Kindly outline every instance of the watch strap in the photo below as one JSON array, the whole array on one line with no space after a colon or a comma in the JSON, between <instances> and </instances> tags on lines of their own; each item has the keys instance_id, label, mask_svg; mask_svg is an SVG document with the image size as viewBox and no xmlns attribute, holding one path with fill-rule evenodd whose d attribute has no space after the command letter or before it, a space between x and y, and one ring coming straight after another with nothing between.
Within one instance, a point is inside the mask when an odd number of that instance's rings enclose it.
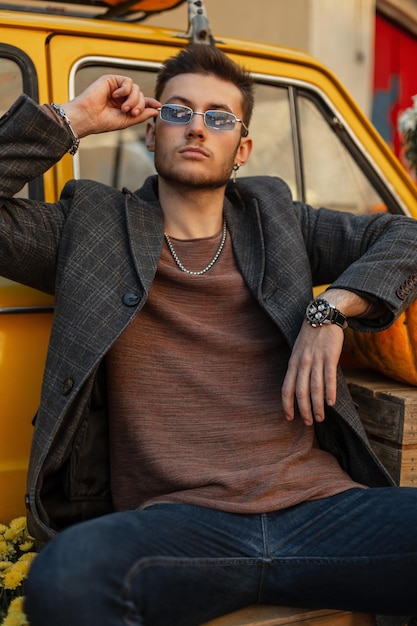
<instances>
[{"instance_id":1,"label":"watch strap","mask_svg":"<svg viewBox=\"0 0 417 626\"><path fill-rule=\"evenodd\" d=\"M346 316L337 309L337 308L332 305L330 305L331 313L330 323L335 324L339 326L344 330L348 327L348 322Z\"/></svg>"}]
</instances>

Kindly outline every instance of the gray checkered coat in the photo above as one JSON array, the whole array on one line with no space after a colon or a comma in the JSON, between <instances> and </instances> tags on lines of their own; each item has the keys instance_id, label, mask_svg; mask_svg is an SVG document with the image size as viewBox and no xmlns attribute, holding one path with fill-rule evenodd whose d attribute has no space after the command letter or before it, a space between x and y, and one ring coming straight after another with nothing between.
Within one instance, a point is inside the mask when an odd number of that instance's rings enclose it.
<instances>
[{"instance_id":1,"label":"gray checkered coat","mask_svg":"<svg viewBox=\"0 0 417 626\"><path fill-rule=\"evenodd\" d=\"M67 132L24 95L0 121L0 274L55 295L56 307L39 409L36 418L28 479L28 515L30 532L45 541L56 531L76 521L96 516L112 509L109 475L104 358L105 354L143 306L152 284L163 244L162 212L157 197L157 178L152 178L136 193L116 190L92 181L71 181L66 185L59 201L51 204L12 198L26 181L39 175L60 159L69 147ZM386 328L417 295L417 223L410 218L380 214L359 217L323 209L317 210L292 201L287 185L277 178L246 178L228 186L224 209L237 263L251 292L279 327L290 345L295 341L314 285L326 284L367 293L385 304L386 314L370 326L353 319L351 325L363 330ZM355 480L374 486L390 485L390 480L370 449L346 384L340 374L337 401L324 423L316 425L319 443L334 454Z\"/></svg>"}]
</instances>

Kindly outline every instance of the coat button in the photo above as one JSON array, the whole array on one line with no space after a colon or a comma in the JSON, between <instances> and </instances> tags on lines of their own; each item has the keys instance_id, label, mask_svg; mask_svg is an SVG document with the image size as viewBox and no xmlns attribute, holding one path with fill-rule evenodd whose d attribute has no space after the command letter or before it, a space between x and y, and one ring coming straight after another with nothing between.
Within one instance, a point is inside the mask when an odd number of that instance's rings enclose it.
<instances>
[{"instance_id":1,"label":"coat button","mask_svg":"<svg viewBox=\"0 0 417 626\"><path fill-rule=\"evenodd\" d=\"M133 292L127 292L123 297L123 303L128 306L136 306L139 302L140 299L138 294L137 294Z\"/></svg>"},{"instance_id":2,"label":"coat button","mask_svg":"<svg viewBox=\"0 0 417 626\"><path fill-rule=\"evenodd\" d=\"M64 380L62 388L62 393L63 395L67 395L70 393L74 386L74 380L70 377L69 377Z\"/></svg>"}]
</instances>

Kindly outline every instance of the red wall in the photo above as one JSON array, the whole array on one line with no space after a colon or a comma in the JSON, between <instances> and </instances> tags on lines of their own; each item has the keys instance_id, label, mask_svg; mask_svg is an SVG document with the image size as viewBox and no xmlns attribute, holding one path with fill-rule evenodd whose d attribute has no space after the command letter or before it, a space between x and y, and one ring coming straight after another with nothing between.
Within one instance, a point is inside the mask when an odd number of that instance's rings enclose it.
<instances>
[{"instance_id":1,"label":"red wall","mask_svg":"<svg viewBox=\"0 0 417 626\"><path fill-rule=\"evenodd\" d=\"M417 38L404 29L377 13L376 15L375 34L374 89L372 120L382 136L401 159L401 140L397 131L397 120L400 113L412 105L411 97L417 94Z\"/></svg>"}]
</instances>

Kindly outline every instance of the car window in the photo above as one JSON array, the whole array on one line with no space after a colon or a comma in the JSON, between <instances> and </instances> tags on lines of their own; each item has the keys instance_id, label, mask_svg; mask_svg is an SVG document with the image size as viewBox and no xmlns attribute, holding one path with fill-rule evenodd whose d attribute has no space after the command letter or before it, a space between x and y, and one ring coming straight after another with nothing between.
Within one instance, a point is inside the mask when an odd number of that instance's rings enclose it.
<instances>
[{"instance_id":1,"label":"car window","mask_svg":"<svg viewBox=\"0 0 417 626\"><path fill-rule=\"evenodd\" d=\"M15 61L7 58L0 58L0 113L3 114L23 91L23 80L21 70Z\"/></svg>"},{"instance_id":2,"label":"car window","mask_svg":"<svg viewBox=\"0 0 417 626\"><path fill-rule=\"evenodd\" d=\"M345 133L340 133L334 123L335 114L328 110L328 105L320 102L317 94L309 93L307 87L277 82L268 82L256 76L256 102L250 132L254 146L250 159L238 175L268 175L282 177L291 188L294 198L316 206L324 206L360 214L386 209L386 204L368 170L358 159ZM119 188L126 187L133 190L141 186L147 176L154 173L153 155L148 152L145 145L145 125L139 125L126 130L83 139L77 159L78 177L92 178ZM75 71L74 94L80 93L89 83L102 74L120 71L130 76L139 84L146 95L153 95L157 67L150 69L100 64L96 62L90 66L87 61Z\"/></svg>"},{"instance_id":3,"label":"car window","mask_svg":"<svg viewBox=\"0 0 417 626\"><path fill-rule=\"evenodd\" d=\"M296 197L297 188L295 167L296 163L290 109L290 93L288 87L266 85L257 83L255 89L255 105L252 120L250 126L250 135L253 140L253 150L249 160L242 171L242 175L263 175L278 176L285 180Z\"/></svg>"},{"instance_id":4,"label":"car window","mask_svg":"<svg viewBox=\"0 0 417 626\"><path fill-rule=\"evenodd\" d=\"M385 210L385 206L380 196L364 174L361 168L335 133L314 102L304 96L299 96L297 102L298 106L302 157L304 178L305 198L306 202L315 206L325 206L329 208L348 211L358 214L369 213L380 210Z\"/></svg>"}]
</instances>

